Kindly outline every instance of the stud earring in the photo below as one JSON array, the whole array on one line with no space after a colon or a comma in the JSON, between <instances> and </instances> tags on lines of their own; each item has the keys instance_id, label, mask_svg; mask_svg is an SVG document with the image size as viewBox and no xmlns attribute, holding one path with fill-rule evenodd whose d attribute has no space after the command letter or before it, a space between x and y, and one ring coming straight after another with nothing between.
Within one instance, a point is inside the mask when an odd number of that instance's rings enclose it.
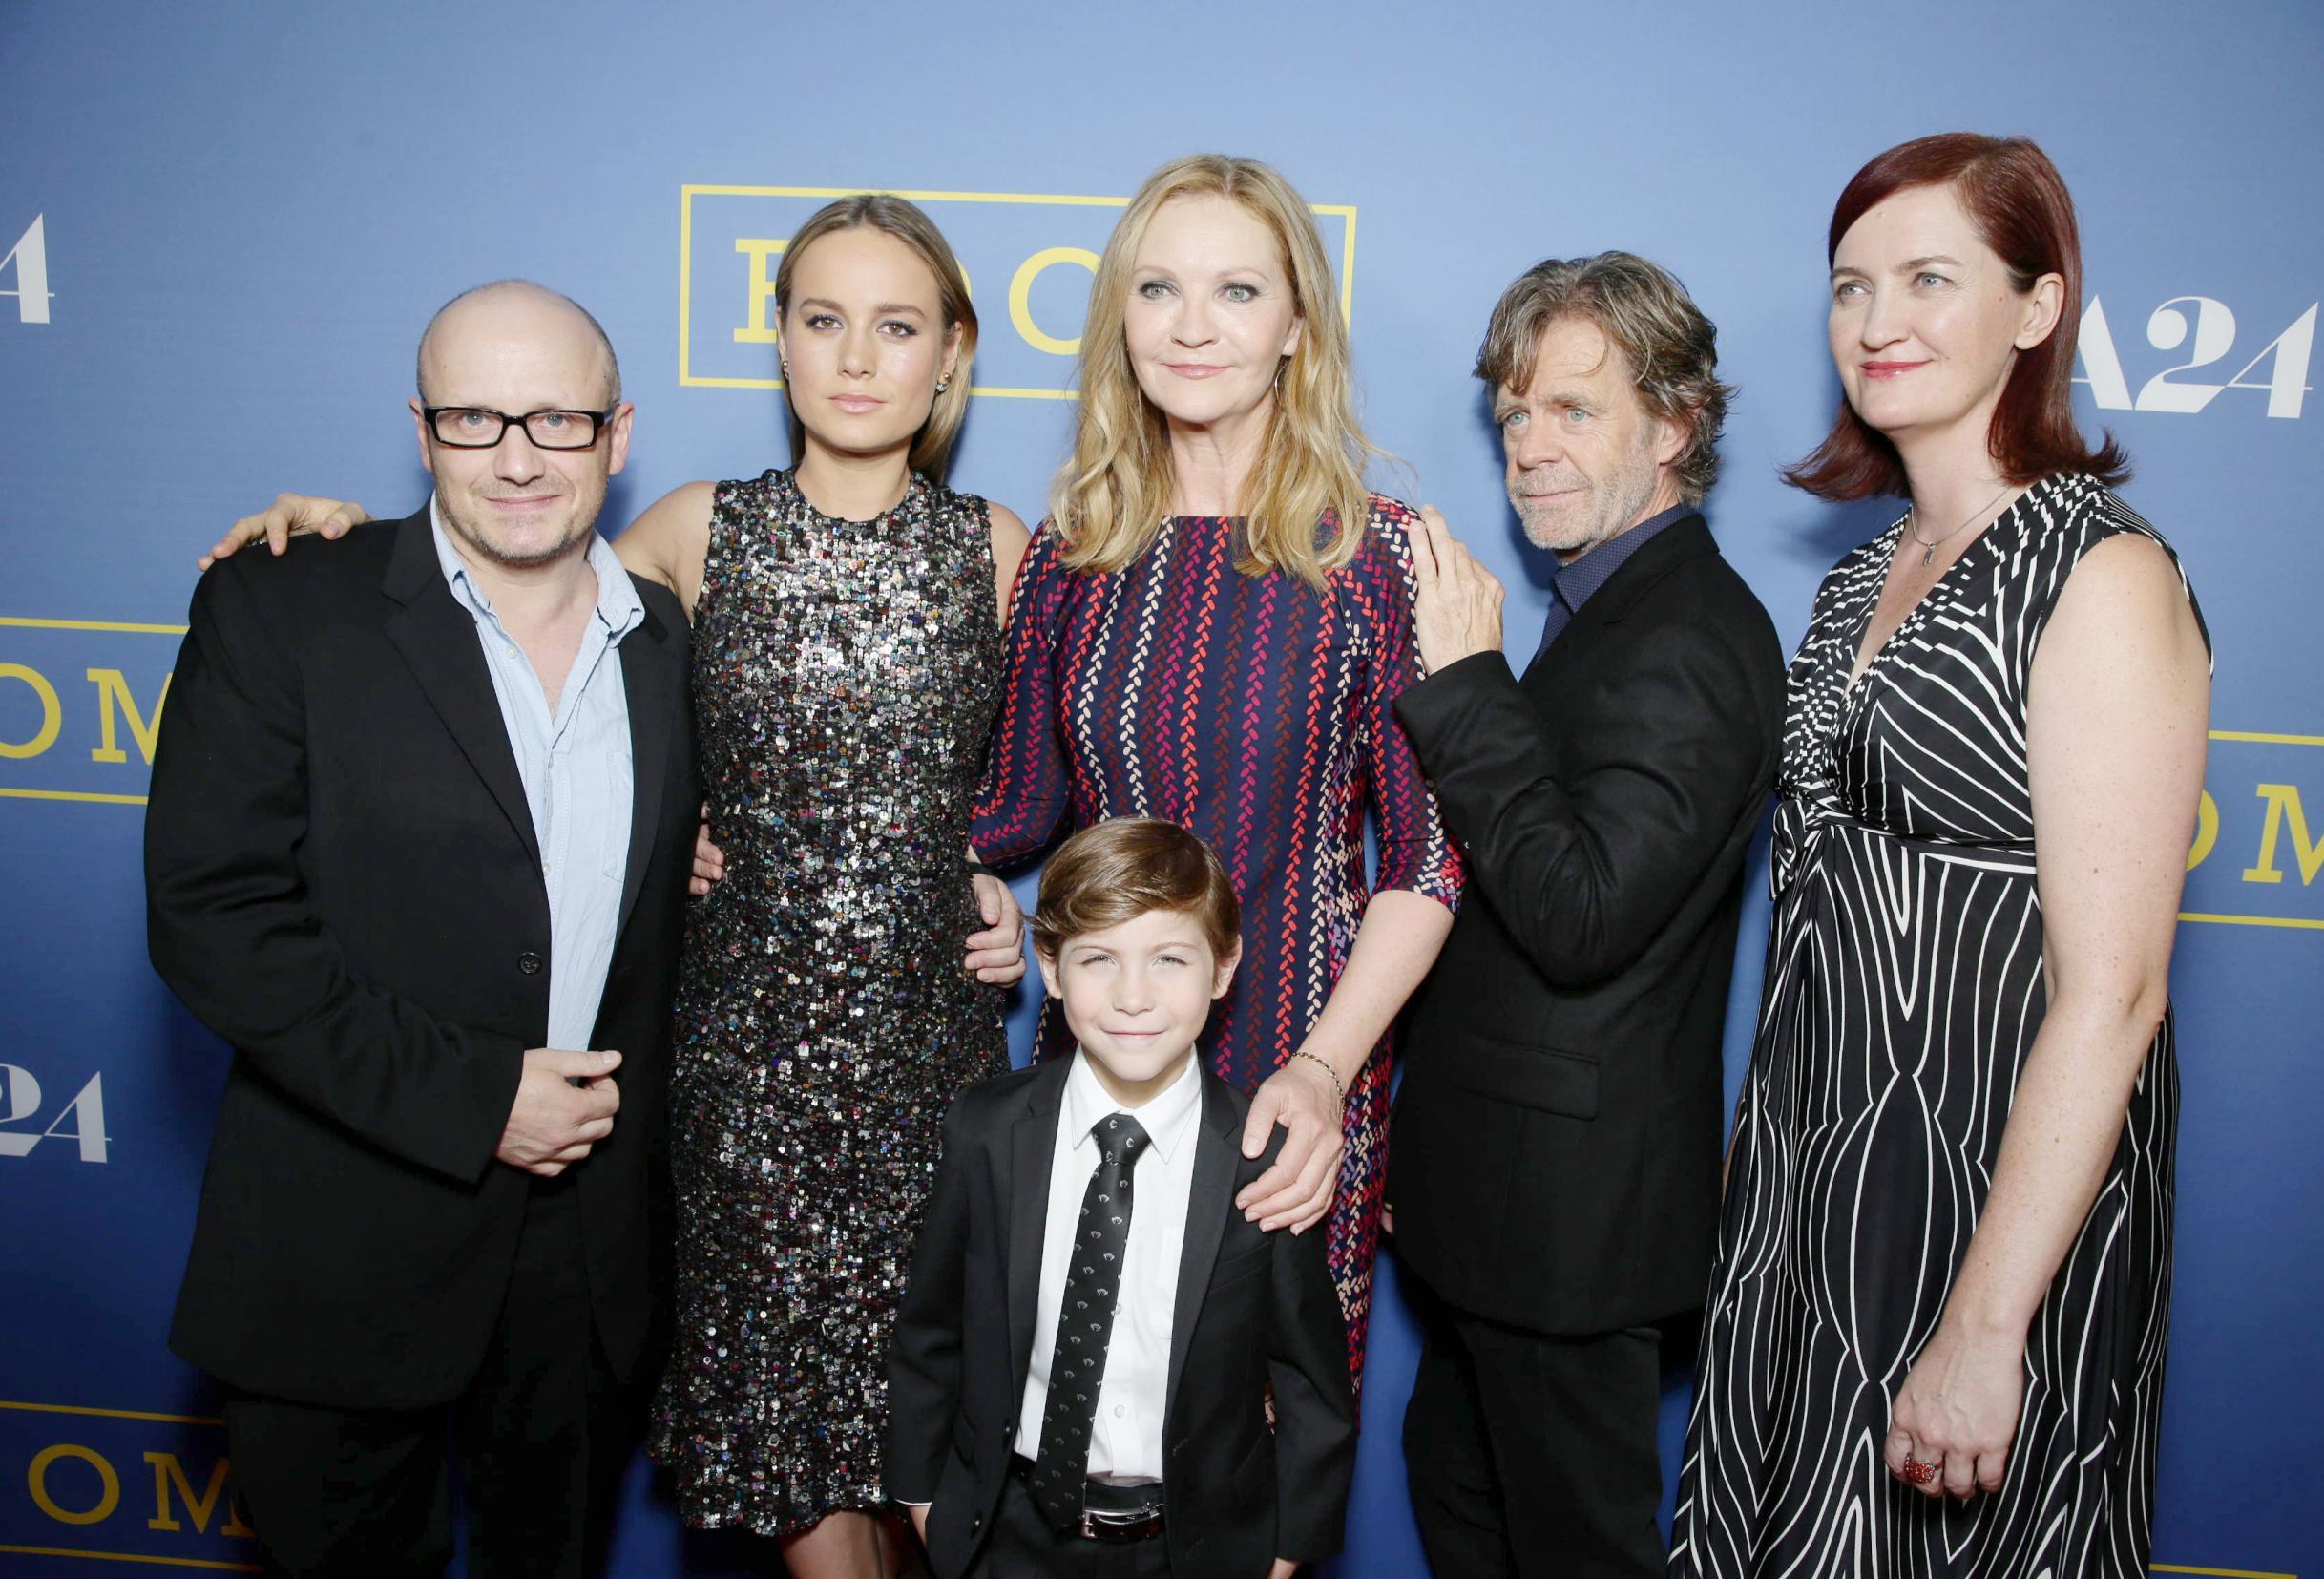
<instances>
[{"instance_id":1,"label":"stud earring","mask_svg":"<svg viewBox=\"0 0 2324 1579\"><path fill-rule=\"evenodd\" d=\"M949 377L943 377L938 380L934 387L934 392L939 395L945 393L949 388Z\"/></svg>"},{"instance_id":2,"label":"stud earring","mask_svg":"<svg viewBox=\"0 0 2324 1579\"><path fill-rule=\"evenodd\" d=\"M781 357L779 361L781 371L786 379L788 375L788 366L786 357Z\"/></svg>"}]
</instances>

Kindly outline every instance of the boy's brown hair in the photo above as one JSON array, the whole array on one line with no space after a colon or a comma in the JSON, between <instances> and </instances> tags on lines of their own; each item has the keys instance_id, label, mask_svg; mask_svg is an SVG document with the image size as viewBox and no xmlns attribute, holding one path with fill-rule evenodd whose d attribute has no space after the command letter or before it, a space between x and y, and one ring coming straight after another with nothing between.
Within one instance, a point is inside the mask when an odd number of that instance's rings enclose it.
<instances>
[{"instance_id":1,"label":"boy's brown hair","mask_svg":"<svg viewBox=\"0 0 2324 1579\"><path fill-rule=\"evenodd\" d=\"M1043 870L1038 903L1030 924L1036 951L1053 960L1071 937L1112 928L1155 910L1193 916L1218 962L1234 956L1239 942L1240 908L1233 887L1213 851L1198 835L1171 822L1148 817L1106 820L1075 833L1050 857Z\"/></svg>"}]
</instances>

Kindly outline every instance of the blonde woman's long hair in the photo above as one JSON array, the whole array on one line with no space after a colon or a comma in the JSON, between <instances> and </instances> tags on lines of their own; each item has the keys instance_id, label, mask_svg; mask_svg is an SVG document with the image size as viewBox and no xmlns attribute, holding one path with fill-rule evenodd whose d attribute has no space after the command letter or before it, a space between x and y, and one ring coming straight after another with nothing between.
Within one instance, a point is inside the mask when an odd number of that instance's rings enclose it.
<instances>
[{"instance_id":1,"label":"blonde woman's long hair","mask_svg":"<svg viewBox=\"0 0 2324 1579\"><path fill-rule=\"evenodd\" d=\"M930 415L914 438L907 460L910 468L941 482L969 402L971 366L977 341L978 322L959 263L938 227L921 208L906 199L884 193L860 193L832 201L810 216L789 241L779 263L773 288L779 320L787 331L797 262L813 242L828 234L860 227L874 228L901 242L926 264L935 278L946 333L958 332L958 352L946 389L935 395ZM793 464L805 456L805 430L794 410L788 411L788 429Z\"/></svg>"},{"instance_id":2,"label":"blonde woman's long hair","mask_svg":"<svg viewBox=\"0 0 2324 1579\"><path fill-rule=\"evenodd\" d=\"M1141 391L1128 353L1123 322L1137 255L1155 212L1175 197L1217 196L1234 201L1274 234L1285 260L1303 332L1280 369L1266 437L1242 500L1245 548L1236 567L1247 577L1286 571L1320 587L1326 571L1349 564L1359 548L1371 511L1365 468L1381 452L1366 437L1355 416L1350 354L1333 276L1310 210L1295 189L1275 170L1252 159L1196 154L1166 164L1144 182L1115 228L1096 271L1081 346L1079 414L1073 454L1053 484L1051 509L1065 566L1085 571L1119 571L1153 543L1168 512L1174 483L1166 418Z\"/></svg>"}]
</instances>

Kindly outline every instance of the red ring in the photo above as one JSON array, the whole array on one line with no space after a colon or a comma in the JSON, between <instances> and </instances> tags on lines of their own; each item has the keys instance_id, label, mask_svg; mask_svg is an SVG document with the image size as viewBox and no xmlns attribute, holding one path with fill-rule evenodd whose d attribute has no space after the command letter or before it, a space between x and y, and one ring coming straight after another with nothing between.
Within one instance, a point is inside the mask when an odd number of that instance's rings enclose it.
<instances>
[{"instance_id":1,"label":"red ring","mask_svg":"<svg viewBox=\"0 0 2324 1579\"><path fill-rule=\"evenodd\" d=\"M1915 1486L1926 1485L1935 1480L1940 1467L1936 1463L1916 1459L1908 1454L1901 1471L1902 1478Z\"/></svg>"}]
</instances>

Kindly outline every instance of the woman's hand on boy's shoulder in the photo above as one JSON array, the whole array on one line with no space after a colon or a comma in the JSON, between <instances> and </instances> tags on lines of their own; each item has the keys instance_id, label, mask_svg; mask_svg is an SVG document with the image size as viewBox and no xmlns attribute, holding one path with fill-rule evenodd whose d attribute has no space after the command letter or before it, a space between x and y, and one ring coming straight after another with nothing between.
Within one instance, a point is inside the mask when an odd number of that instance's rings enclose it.
<instances>
[{"instance_id":1,"label":"woman's hand on boy's shoulder","mask_svg":"<svg viewBox=\"0 0 2324 1579\"><path fill-rule=\"evenodd\" d=\"M1235 1205L1265 1231L1288 1227L1298 1234L1321 1222L1331 1206L1344 1148L1340 1098L1331 1077L1315 1059L1295 1057L1263 1083L1253 1097L1244 1131L1244 1156L1254 1159L1265 1154L1271 1129L1279 1125L1288 1132L1269 1168L1239 1192Z\"/></svg>"}]
</instances>

